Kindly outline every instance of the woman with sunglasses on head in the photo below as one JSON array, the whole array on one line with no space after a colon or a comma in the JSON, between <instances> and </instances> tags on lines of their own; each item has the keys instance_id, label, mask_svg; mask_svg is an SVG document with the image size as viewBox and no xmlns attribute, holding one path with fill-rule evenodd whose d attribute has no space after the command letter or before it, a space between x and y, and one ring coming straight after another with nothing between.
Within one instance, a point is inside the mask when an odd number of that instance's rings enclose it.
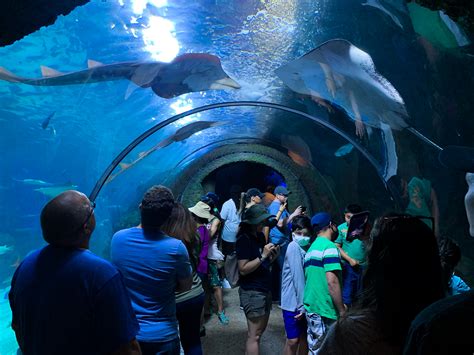
<instances>
[{"instance_id":1,"label":"woman with sunglasses on head","mask_svg":"<svg viewBox=\"0 0 474 355\"><path fill-rule=\"evenodd\" d=\"M363 291L358 303L330 329L320 350L320 354L399 354L403 349L404 342L411 322L422 309L443 297L442 277L437 243L433 231L419 218L407 215L398 215L394 214L379 218L376 222L369 241L367 269L363 279Z\"/></svg>"}]
</instances>

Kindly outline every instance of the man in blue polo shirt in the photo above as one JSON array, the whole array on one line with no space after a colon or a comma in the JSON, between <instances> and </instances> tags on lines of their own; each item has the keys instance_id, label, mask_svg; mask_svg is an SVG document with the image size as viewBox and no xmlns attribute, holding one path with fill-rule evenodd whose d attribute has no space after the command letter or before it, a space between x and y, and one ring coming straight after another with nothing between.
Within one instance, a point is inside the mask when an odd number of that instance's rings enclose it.
<instances>
[{"instance_id":1,"label":"man in blue polo shirt","mask_svg":"<svg viewBox=\"0 0 474 355\"><path fill-rule=\"evenodd\" d=\"M49 355L120 354L141 354L135 336L139 328L120 273L108 262L88 251L90 238L95 226L94 206L83 193L70 190L61 194L46 204L41 213L41 226L44 238L48 245L26 257L14 274L9 298L13 316L12 323L21 351L25 354Z\"/></svg>"}]
</instances>

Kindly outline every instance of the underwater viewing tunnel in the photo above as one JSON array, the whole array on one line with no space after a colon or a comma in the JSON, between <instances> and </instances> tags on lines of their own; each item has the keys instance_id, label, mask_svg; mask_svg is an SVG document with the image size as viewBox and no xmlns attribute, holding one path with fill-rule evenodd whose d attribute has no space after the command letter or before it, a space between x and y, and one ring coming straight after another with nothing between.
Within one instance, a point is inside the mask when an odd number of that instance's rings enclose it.
<instances>
[{"instance_id":1,"label":"underwater viewing tunnel","mask_svg":"<svg viewBox=\"0 0 474 355\"><path fill-rule=\"evenodd\" d=\"M469 160L473 148L474 129L472 92L474 88L473 12L469 4L461 16L449 6L437 7L434 1L377 0L373 1L349 0L291 1L285 0L196 0L96 0L79 2L65 1L39 9L25 2L23 11L13 8L9 19L2 19L0 35L0 146L2 154L0 180L0 327L0 354L15 354L18 347L10 325L12 315L7 298L14 271L31 252L44 246L39 214L46 203L68 189L82 191L96 204L94 211L96 223L90 246L92 252L109 261L113 233L140 224L139 206L145 192L153 185L166 185L186 208L194 205L209 191L219 195L218 209L231 197L230 188L237 184L243 192L254 187L272 193L276 186L284 186L292 192L287 204L290 212L303 205L308 216L326 210L337 224L344 222L344 207L355 202L371 213L371 220L392 211L406 212L410 206L419 208L417 214L436 218L435 235L453 238L461 248L462 258L454 272L472 286L474 281L474 239L470 237L464 202L467 187L464 172L451 168L460 160Z\"/></svg>"}]
</instances>

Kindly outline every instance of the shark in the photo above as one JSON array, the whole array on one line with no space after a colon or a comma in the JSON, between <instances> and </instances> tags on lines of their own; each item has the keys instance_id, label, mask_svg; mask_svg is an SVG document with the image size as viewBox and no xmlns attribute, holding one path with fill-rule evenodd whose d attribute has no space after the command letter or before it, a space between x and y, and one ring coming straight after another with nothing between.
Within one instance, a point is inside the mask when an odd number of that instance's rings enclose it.
<instances>
[{"instance_id":1,"label":"shark","mask_svg":"<svg viewBox=\"0 0 474 355\"><path fill-rule=\"evenodd\" d=\"M142 88L150 88L158 96L169 99L186 93L210 90L239 89L240 85L223 70L220 59L216 56L205 53L188 53L179 56L169 63L159 62L145 62L141 61L106 64L93 60L88 59L88 69L65 73L56 70L45 66L41 66L42 78L26 78L18 76L4 68L0 68L0 80L15 83L38 86L51 86L76 85L106 81L127 80ZM126 97L131 93L127 90Z\"/></svg>"},{"instance_id":2,"label":"shark","mask_svg":"<svg viewBox=\"0 0 474 355\"><path fill-rule=\"evenodd\" d=\"M69 190L73 190L77 189L78 185L61 185L59 186L55 186L38 188L34 190L44 195L49 198L53 198L57 196L63 192Z\"/></svg>"},{"instance_id":3,"label":"shark","mask_svg":"<svg viewBox=\"0 0 474 355\"><path fill-rule=\"evenodd\" d=\"M13 250L13 247L5 245L0 245L0 255L2 255L8 252Z\"/></svg>"},{"instance_id":4,"label":"shark","mask_svg":"<svg viewBox=\"0 0 474 355\"><path fill-rule=\"evenodd\" d=\"M31 179L27 178L29 179L13 179L26 185L39 186L50 186L54 184L47 182L37 179Z\"/></svg>"},{"instance_id":5,"label":"shark","mask_svg":"<svg viewBox=\"0 0 474 355\"><path fill-rule=\"evenodd\" d=\"M116 173L110 176L107 180L105 184L110 182L125 171L136 165L138 163L157 150L164 148L170 145L174 142L183 142L194 134L203 130L213 127L215 127L227 124L230 121L197 121L189 124L178 129L175 133L168 137L162 140L157 144L148 150L139 153L136 159L129 163L123 163L123 162L119 164L120 170Z\"/></svg>"}]
</instances>

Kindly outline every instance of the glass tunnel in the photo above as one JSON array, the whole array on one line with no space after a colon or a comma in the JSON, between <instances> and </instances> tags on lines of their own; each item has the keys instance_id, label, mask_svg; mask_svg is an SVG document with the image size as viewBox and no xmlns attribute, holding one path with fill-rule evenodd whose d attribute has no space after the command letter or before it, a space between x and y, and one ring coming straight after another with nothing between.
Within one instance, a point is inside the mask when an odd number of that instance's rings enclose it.
<instances>
[{"instance_id":1,"label":"glass tunnel","mask_svg":"<svg viewBox=\"0 0 474 355\"><path fill-rule=\"evenodd\" d=\"M240 184L244 190L284 184L292 193L288 209L306 205L310 215L325 210L340 224L346 204L358 202L375 217L391 211L404 211L411 197L403 185L425 178L436 193L439 210L438 234L456 239L464 256L457 270L469 284L474 281L474 241L469 239L469 227L463 203L467 187L464 174L443 166L437 157L445 146L473 146L474 129L472 92L474 88L474 59L470 35L442 12L430 10L412 2L392 0L367 1L349 0L292 1L284 0L205 0L187 1L175 0L92 0L46 27L0 49L0 145L2 154L0 181L0 321L0 354L13 354L17 349L7 297L13 273L26 255L43 246L39 217L42 208L49 200L65 190L76 189L95 199L97 225L91 240L91 251L109 259L111 237L117 230L139 224L138 206L145 191L155 184L167 185L187 208L210 190L219 194L221 203L228 199L231 184Z\"/></svg>"}]
</instances>

